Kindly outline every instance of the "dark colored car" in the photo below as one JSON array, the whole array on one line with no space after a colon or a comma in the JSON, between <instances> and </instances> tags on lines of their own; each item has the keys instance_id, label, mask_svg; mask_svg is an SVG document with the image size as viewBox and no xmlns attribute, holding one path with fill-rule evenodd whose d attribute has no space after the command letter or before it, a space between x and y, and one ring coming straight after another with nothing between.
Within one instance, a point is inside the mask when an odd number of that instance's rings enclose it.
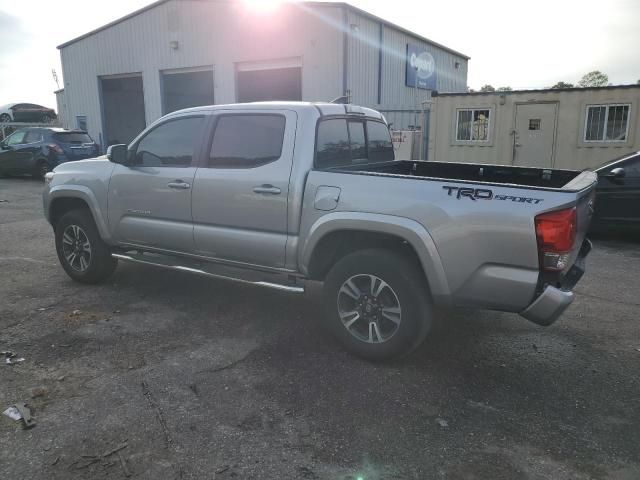
<instances>
[{"instance_id":1,"label":"dark colored car","mask_svg":"<svg viewBox=\"0 0 640 480\"><path fill-rule=\"evenodd\" d=\"M0 143L0 174L5 175L31 174L35 177L40 178L61 163L94 157L98 155L99 147L86 132L79 130L67 130L60 128L36 127L31 127L17 130Z\"/></svg>"},{"instance_id":2,"label":"dark colored car","mask_svg":"<svg viewBox=\"0 0 640 480\"><path fill-rule=\"evenodd\" d=\"M56 112L52 109L40 105L28 103L17 103L13 104L8 104L0 106L0 122L21 122L44 123L49 123L57 118Z\"/></svg>"},{"instance_id":3,"label":"dark colored car","mask_svg":"<svg viewBox=\"0 0 640 480\"><path fill-rule=\"evenodd\" d=\"M592 231L603 231L610 227L640 227L640 152L633 152L617 158L593 169L598 175L598 182L596 190L595 210L592 222Z\"/></svg>"}]
</instances>

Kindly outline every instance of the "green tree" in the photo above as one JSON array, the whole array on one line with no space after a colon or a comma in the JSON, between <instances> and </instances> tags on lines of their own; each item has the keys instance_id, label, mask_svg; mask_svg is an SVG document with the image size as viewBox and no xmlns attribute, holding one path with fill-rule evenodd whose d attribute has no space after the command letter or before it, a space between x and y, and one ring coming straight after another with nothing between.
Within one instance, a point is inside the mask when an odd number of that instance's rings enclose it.
<instances>
[{"instance_id":1,"label":"green tree","mask_svg":"<svg viewBox=\"0 0 640 480\"><path fill-rule=\"evenodd\" d=\"M559 89L570 88L574 88L574 84L562 81L560 81L551 87L551 89Z\"/></svg>"},{"instance_id":2,"label":"green tree","mask_svg":"<svg viewBox=\"0 0 640 480\"><path fill-rule=\"evenodd\" d=\"M578 86L583 88L590 87L600 87L608 85L609 80L608 76L601 72L596 70L588 73L583 76L578 83Z\"/></svg>"},{"instance_id":3,"label":"green tree","mask_svg":"<svg viewBox=\"0 0 640 480\"><path fill-rule=\"evenodd\" d=\"M496 91L512 91L513 89L509 86L504 86L502 87L498 87Z\"/></svg>"},{"instance_id":4,"label":"green tree","mask_svg":"<svg viewBox=\"0 0 640 480\"><path fill-rule=\"evenodd\" d=\"M495 92L496 90L492 85L488 84L486 84L480 88L480 92Z\"/></svg>"}]
</instances>

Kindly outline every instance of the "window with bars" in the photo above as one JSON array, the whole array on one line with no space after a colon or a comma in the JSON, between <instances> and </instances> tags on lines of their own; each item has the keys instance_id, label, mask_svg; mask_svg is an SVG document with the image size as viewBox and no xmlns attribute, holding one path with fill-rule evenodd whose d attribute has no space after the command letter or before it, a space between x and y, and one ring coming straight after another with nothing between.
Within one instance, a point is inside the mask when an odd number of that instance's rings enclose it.
<instances>
[{"instance_id":1,"label":"window with bars","mask_svg":"<svg viewBox=\"0 0 640 480\"><path fill-rule=\"evenodd\" d=\"M618 104L614 105L588 105L586 111L584 142L626 142L628 134L628 127L630 108L630 104Z\"/></svg>"},{"instance_id":2,"label":"window with bars","mask_svg":"<svg viewBox=\"0 0 640 480\"><path fill-rule=\"evenodd\" d=\"M490 109L459 109L457 113L456 141L468 141L487 142L489 139L490 117Z\"/></svg>"}]
</instances>

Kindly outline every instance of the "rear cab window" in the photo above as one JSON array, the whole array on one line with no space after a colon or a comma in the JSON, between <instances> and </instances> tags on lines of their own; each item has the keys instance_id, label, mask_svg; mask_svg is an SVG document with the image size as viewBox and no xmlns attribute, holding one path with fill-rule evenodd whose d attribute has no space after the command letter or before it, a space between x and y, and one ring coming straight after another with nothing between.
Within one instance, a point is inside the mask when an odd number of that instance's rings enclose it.
<instances>
[{"instance_id":1,"label":"rear cab window","mask_svg":"<svg viewBox=\"0 0 640 480\"><path fill-rule=\"evenodd\" d=\"M372 120L351 119L343 118L330 118L319 121L317 132L315 158L315 167L320 169L327 168L342 167L360 164L369 163L393 161L394 156L390 133L386 124Z\"/></svg>"},{"instance_id":2,"label":"rear cab window","mask_svg":"<svg viewBox=\"0 0 640 480\"><path fill-rule=\"evenodd\" d=\"M80 144L93 143L92 139L87 133L81 132L58 132L53 134L53 138L57 141L61 143L72 144Z\"/></svg>"}]
</instances>

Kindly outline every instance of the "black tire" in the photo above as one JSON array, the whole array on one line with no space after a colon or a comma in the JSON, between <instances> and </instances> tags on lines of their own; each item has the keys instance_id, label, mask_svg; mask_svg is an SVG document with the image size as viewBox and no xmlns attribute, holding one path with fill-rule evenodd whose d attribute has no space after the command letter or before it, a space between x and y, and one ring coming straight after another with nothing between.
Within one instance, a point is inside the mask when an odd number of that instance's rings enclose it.
<instances>
[{"instance_id":1,"label":"black tire","mask_svg":"<svg viewBox=\"0 0 640 480\"><path fill-rule=\"evenodd\" d=\"M324 301L327 313L326 323L329 330L348 351L365 359L379 361L407 355L423 342L430 330L433 318L433 310L427 283L421 270L406 255L382 249L366 249L349 254L338 261L329 272L325 280L323 290ZM355 299L341 290L349 279L356 284L372 276L388 284L380 292L372 305L374 285L381 285L374 280L368 293L366 282L363 287L358 289L360 301ZM396 301L398 305L398 323L391 322L381 312L389 309ZM343 321L339 312L344 309L344 300L353 302L354 315ZM346 324L355 317L358 312L358 319L351 323L351 329L346 328ZM373 314L365 312L368 301L372 306ZM358 306L361 300L365 306ZM349 305L346 310L353 308Z\"/></svg>"},{"instance_id":2,"label":"black tire","mask_svg":"<svg viewBox=\"0 0 640 480\"><path fill-rule=\"evenodd\" d=\"M41 117L40 121L44 124L48 124L52 122L53 118L48 114L43 114Z\"/></svg>"},{"instance_id":3,"label":"black tire","mask_svg":"<svg viewBox=\"0 0 640 480\"><path fill-rule=\"evenodd\" d=\"M45 176L50 170L49 166L46 160L42 159L37 162L37 163L35 168L32 174L33 178L43 180Z\"/></svg>"},{"instance_id":4,"label":"black tire","mask_svg":"<svg viewBox=\"0 0 640 480\"><path fill-rule=\"evenodd\" d=\"M56 249L59 260L66 273L74 280L83 283L92 284L99 283L109 278L113 273L117 265L117 260L113 258L109 247L101 238L90 212L86 209L78 209L70 211L63 215L57 223L55 230L55 237ZM80 254L84 259L85 267L73 256L69 261L67 252L70 248L68 240L74 237L74 227L78 227L81 232L78 236L80 244L88 240L90 255ZM72 234L65 238L65 233Z\"/></svg>"},{"instance_id":5,"label":"black tire","mask_svg":"<svg viewBox=\"0 0 640 480\"><path fill-rule=\"evenodd\" d=\"M9 114L4 113L0 115L0 122L5 123L11 122L12 120Z\"/></svg>"}]
</instances>

